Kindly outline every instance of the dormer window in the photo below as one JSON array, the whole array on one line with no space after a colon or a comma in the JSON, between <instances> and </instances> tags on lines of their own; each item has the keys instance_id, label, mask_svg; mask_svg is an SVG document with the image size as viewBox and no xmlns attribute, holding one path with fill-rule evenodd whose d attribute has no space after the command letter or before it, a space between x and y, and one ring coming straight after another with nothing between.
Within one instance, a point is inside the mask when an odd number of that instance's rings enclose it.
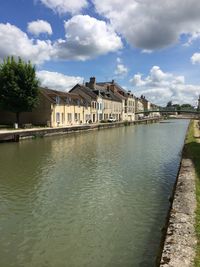
<instances>
[{"instance_id":1,"label":"dormer window","mask_svg":"<svg viewBox=\"0 0 200 267\"><path fill-rule=\"evenodd\" d=\"M71 98L66 98L66 104L69 105L70 105L71 101Z\"/></svg>"},{"instance_id":2,"label":"dormer window","mask_svg":"<svg viewBox=\"0 0 200 267\"><path fill-rule=\"evenodd\" d=\"M60 97L58 96L56 96L56 104L59 105L60 103Z\"/></svg>"}]
</instances>

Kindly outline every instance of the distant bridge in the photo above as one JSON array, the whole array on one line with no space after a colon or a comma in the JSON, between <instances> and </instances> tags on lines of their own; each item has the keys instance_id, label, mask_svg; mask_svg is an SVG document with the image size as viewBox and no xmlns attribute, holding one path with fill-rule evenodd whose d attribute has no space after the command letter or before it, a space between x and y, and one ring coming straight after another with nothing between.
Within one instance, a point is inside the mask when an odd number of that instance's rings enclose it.
<instances>
[{"instance_id":1,"label":"distant bridge","mask_svg":"<svg viewBox=\"0 0 200 267\"><path fill-rule=\"evenodd\" d=\"M200 111L194 110L188 110L190 109L185 110L181 109L182 110L172 109L161 109L157 110L145 110L136 112L135 114L142 114L157 113L162 113L162 114L166 113L170 114L169 113L173 114L176 113L181 114L185 114L200 115Z\"/></svg>"}]
</instances>

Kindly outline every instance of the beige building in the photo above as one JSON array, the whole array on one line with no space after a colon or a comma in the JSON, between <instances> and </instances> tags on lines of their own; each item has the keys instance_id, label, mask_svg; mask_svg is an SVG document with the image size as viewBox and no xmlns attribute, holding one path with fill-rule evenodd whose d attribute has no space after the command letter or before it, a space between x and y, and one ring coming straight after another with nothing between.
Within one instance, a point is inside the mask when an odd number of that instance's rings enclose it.
<instances>
[{"instance_id":1,"label":"beige building","mask_svg":"<svg viewBox=\"0 0 200 267\"><path fill-rule=\"evenodd\" d=\"M144 117L143 111L144 113L144 107L143 103L140 98L137 98L136 96L135 101L135 114L136 112L135 119L137 120Z\"/></svg>"},{"instance_id":2,"label":"beige building","mask_svg":"<svg viewBox=\"0 0 200 267\"><path fill-rule=\"evenodd\" d=\"M85 100L90 106L90 121L93 123L95 123L102 120L103 116L103 114L102 116L103 110L102 97L96 93L88 87L83 85L77 84L70 90L70 94L73 93L77 94Z\"/></svg>"},{"instance_id":3,"label":"beige building","mask_svg":"<svg viewBox=\"0 0 200 267\"><path fill-rule=\"evenodd\" d=\"M127 91L124 89L118 84L113 80L110 82L101 82L96 84L104 87L104 90L109 89L114 95L116 97L120 100L121 100L121 106L122 104L121 111L121 120L128 121L134 121L135 119L135 98L131 91Z\"/></svg>"},{"instance_id":4,"label":"beige building","mask_svg":"<svg viewBox=\"0 0 200 267\"><path fill-rule=\"evenodd\" d=\"M103 120L107 120L111 117L115 118L118 121L122 120L122 102L120 98L116 96L110 88L106 88L106 89L102 86L96 84L96 80L95 77L91 77L89 82L84 85L80 85L78 84L71 89L70 92L76 93L78 94L89 102L91 106L91 119L93 123L95 122L99 122Z\"/></svg>"},{"instance_id":5,"label":"beige building","mask_svg":"<svg viewBox=\"0 0 200 267\"><path fill-rule=\"evenodd\" d=\"M141 98L140 99L143 104L144 108L144 111L149 111L151 108L151 103L144 97L146 96L141 95Z\"/></svg>"},{"instance_id":6,"label":"beige building","mask_svg":"<svg viewBox=\"0 0 200 267\"><path fill-rule=\"evenodd\" d=\"M41 92L45 98L49 101L51 107L51 111L50 122L48 123L52 127L64 126L71 125L86 123L90 120L90 113L91 115L90 105L83 98L76 94L57 91L55 90L46 89L42 89ZM42 106L41 109L43 108Z\"/></svg>"},{"instance_id":7,"label":"beige building","mask_svg":"<svg viewBox=\"0 0 200 267\"><path fill-rule=\"evenodd\" d=\"M20 118L20 124L25 124L30 123L34 125L39 125L53 127L65 126L86 123L90 120L91 111L90 110L90 105L83 98L76 94L72 94L58 91L45 88L40 88L39 93L39 103L37 107L31 112L25 112L21 113ZM15 114L10 112L0 112L0 124L12 124L16 122Z\"/></svg>"}]
</instances>

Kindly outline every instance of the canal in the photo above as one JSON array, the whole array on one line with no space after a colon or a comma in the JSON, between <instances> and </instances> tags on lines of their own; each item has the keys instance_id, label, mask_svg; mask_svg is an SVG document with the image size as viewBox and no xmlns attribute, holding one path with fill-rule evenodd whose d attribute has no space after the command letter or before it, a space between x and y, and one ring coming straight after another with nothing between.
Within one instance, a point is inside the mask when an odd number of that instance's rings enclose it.
<instances>
[{"instance_id":1,"label":"canal","mask_svg":"<svg viewBox=\"0 0 200 267\"><path fill-rule=\"evenodd\" d=\"M188 120L173 120L162 123L124 127L84 133L22 141L18 143L8 143L0 144L0 266L5 267L118 267L134 267L155 266L155 261L160 242L162 228L164 224L169 204L168 198L171 194L179 166L181 153L188 124Z\"/></svg>"}]
</instances>

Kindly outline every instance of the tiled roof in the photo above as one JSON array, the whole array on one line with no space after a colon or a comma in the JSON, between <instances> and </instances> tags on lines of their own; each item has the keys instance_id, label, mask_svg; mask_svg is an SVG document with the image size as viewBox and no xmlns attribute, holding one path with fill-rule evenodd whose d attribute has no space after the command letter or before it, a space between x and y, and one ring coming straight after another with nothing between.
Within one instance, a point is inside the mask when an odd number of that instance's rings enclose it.
<instances>
[{"instance_id":1,"label":"tiled roof","mask_svg":"<svg viewBox=\"0 0 200 267\"><path fill-rule=\"evenodd\" d=\"M117 90L116 90L114 94L118 96L118 97L122 99L126 99L127 98L131 96L129 95L133 95L128 93L130 92L128 92L122 87L117 83L112 81L110 82L101 82L97 83L97 85L102 86L105 88L107 88L109 86L114 85Z\"/></svg>"},{"instance_id":2,"label":"tiled roof","mask_svg":"<svg viewBox=\"0 0 200 267\"><path fill-rule=\"evenodd\" d=\"M65 103L68 99L71 104L76 105L78 104L78 100L80 104L81 105L85 105L84 100L81 96L77 94L71 93L60 91L55 90L47 88L44 88L40 87L40 92L51 102L55 104L56 102L56 97L60 97L60 99L64 101Z\"/></svg>"},{"instance_id":3,"label":"tiled roof","mask_svg":"<svg viewBox=\"0 0 200 267\"><path fill-rule=\"evenodd\" d=\"M83 85L78 84L76 85L68 92L72 93L74 91L76 92L80 91L78 92L83 92L85 96L84 98L85 98L89 101L91 102L91 100L95 100L97 99L97 95L89 88Z\"/></svg>"}]
</instances>

